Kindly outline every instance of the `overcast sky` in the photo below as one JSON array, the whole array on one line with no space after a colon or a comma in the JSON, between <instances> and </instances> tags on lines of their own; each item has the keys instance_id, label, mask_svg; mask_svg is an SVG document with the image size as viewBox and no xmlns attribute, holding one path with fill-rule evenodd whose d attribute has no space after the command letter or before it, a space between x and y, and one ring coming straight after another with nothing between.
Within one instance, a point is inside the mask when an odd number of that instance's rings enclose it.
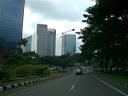
<instances>
[{"instance_id":1,"label":"overcast sky","mask_svg":"<svg viewBox=\"0 0 128 96\"><path fill-rule=\"evenodd\" d=\"M79 31L82 28L86 26L86 24L84 24L81 22L83 18L83 17L84 10L90 6L94 5L94 1L90 0L26 0L25 8L24 13L24 17L23 32L23 36L30 35L34 34L34 33L36 30L36 25L39 24L47 24L48 26L48 28L55 28L57 32L57 34L59 34L61 35L63 31L64 32L67 31L71 29L75 29L75 31ZM59 55L61 51L61 39L58 35L57 37L56 51L57 53L55 54ZM77 40L77 50L80 45L81 45L81 41L79 40Z\"/></svg>"}]
</instances>

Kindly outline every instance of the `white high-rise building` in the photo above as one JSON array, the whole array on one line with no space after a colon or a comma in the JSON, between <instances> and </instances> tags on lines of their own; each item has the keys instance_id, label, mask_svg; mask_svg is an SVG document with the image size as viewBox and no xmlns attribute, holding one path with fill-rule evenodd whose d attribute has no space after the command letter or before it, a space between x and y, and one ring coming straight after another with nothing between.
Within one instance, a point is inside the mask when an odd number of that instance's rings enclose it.
<instances>
[{"instance_id":1,"label":"white high-rise building","mask_svg":"<svg viewBox=\"0 0 128 96\"><path fill-rule=\"evenodd\" d=\"M37 24L37 36L35 38L35 42L38 42L34 44L37 45L37 49L35 46L35 49L37 53L40 57L45 56L54 56L55 55L55 51L56 39L56 30L52 28L49 28L48 30L47 25L43 24Z\"/></svg>"},{"instance_id":2,"label":"white high-rise building","mask_svg":"<svg viewBox=\"0 0 128 96\"><path fill-rule=\"evenodd\" d=\"M40 57L45 56L49 55L48 54L48 44L47 46L48 42L48 30L47 25L43 24L37 24L37 53Z\"/></svg>"},{"instance_id":3,"label":"white high-rise building","mask_svg":"<svg viewBox=\"0 0 128 96\"><path fill-rule=\"evenodd\" d=\"M56 42L56 30L51 28L49 28L48 31L48 48L47 46L48 50L48 56L55 56L55 50L56 46L55 48Z\"/></svg>"},{"instance_id":4,"label":"white high-rise building","mask_svg":"<svg viewBox=\"0 0 128 96\"><path fill-rule=\"evenodd\" d=\"M31 51L37 53L37 34L35 32L32 36L32 42Z\"/></svg>"},{"instance_id":5,"label":"white high-rise building","mask_svg":"<svg viewBox=\"0 0 128 96\"><path fill-rule=\"evenodd\" d=\"M62 55L67 55L65 54L74 55L76 51L76 35L74 34L64 34L62 38Z\"/></svg>"}]
</instances>

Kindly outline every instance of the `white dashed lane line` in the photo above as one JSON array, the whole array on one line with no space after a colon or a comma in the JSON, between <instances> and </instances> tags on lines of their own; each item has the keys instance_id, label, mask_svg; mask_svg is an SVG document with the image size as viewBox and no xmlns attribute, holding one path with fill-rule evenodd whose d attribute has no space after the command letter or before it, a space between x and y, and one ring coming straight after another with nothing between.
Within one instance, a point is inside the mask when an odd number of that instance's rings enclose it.
<instances>
[{"instance_id":1,"label":"white dashed lane line","mask_svg":"<svg viewBox=\"0 0 128 96\"><path fill-rule=\"evenodd\" d=\"M72 92L74 90L75 86L75 85L74 83L70 89Z\"/></svg>"},{"instance_id":2,"label":"white dashed lane line","mask_svg":"<svg viewBox=\"0 0 128 96\"><path fill-rule=\"evenodd\" d=\"M71 86L70 90L73 91L75 89L76 85L77 84L80 77L78 77L75 81L75 83Z\"/></svg>"}]
</instances>

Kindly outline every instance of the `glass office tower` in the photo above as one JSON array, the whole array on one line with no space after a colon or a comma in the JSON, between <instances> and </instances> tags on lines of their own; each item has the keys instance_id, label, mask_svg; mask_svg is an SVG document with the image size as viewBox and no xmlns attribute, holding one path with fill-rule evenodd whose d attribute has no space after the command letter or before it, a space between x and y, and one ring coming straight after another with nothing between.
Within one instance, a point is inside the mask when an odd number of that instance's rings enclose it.
<instances>
[{"instance_id":1,"label":"glass office tower","mask_svg":"<svg viewBox=\"0 0 128 96\"><path fill-rule=\"evenodd\" d=\"M74 34L64 34L62 37L62 55L68 55L66 54L73 55L74 55L76 51L76 35Z\"/></svg>"},{"instance_id":2,"label":"glass office tower","mask_svg":"<svg viewBox=\"0 0 128 96\"><path fill-rule=\"evenodd\" d=\"M0 0L0 42L1 42L3 47L7 49L15 49L21 47L16 44L21 40L22 36L23 19L24 8L25 0Z\"/></svg>"}]
</instances>

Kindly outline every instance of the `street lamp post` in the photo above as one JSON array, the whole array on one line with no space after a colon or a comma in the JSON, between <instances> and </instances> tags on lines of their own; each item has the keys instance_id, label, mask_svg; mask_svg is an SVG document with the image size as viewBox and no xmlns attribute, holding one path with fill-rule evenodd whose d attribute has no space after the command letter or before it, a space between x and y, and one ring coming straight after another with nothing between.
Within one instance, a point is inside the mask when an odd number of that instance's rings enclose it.
<instances>
[{"instance_id":1,"label":"street lamp post","mask_svg":"<svg viewBox=\"0 0 128 96\"><path fill-rule=\"evenodd\" d=\"M67 33L73 31L75 31L75 29L72 29L64 32L62 32L62 36Z\"/></svg>"}]
</instances>

